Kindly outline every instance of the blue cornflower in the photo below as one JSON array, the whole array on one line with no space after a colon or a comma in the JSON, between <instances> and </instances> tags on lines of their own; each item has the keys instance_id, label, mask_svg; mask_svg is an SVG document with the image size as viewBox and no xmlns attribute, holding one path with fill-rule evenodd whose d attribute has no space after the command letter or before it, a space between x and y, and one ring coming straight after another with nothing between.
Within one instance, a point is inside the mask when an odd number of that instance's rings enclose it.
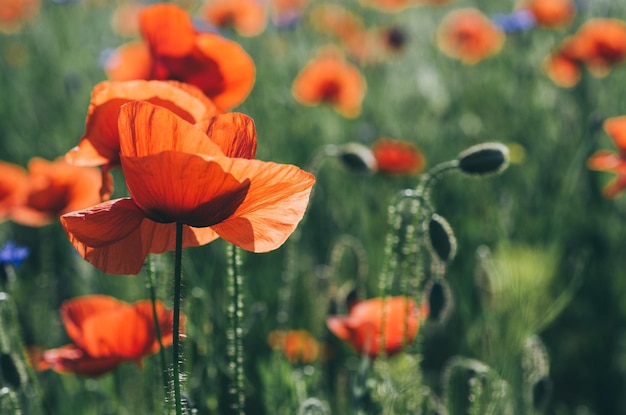
<instances>
[{"instance_id":1,"label":"blue cornflower","mask_svg":"<svg viewBox=\"0 0 626 415\"><path fill-rule=\"evenodd\" d=\"M536 20L532 13L525 9L520 9L508 14L495 14L492 18L493 23L506 33L513 33L527 30L532 28L536 25Z\"/></svg>"},{"instance_id":2,"label":"blue cornflower","mask_svg":"<svg viewBox=\"0 0 626 415\"><path fill-rule=\"evenodd\" d=\"M13 266L13 267L17 267L29 256L30 252L29 248L24 246L19 246L15 244L11 241L8 241L0 250L0 264L9 264Z\"/></svg>"}]
</instances>

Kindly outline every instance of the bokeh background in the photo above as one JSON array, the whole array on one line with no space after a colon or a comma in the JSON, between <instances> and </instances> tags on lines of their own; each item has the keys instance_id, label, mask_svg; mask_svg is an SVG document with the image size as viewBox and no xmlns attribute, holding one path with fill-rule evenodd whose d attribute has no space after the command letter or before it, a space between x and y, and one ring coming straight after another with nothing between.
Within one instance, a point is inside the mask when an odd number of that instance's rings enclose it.
<instances>
[{"instance_id":1,"label":"bokeh background","mask_svg":"<svg viewBox=\"0 0 626 415\"><path fill-rule=\"evenodd\" d=\"M626 372L626 258L623 253L626 197L605 198L602 190L612 175L587 169L587 159L598 149L618 151L602 127L604 119L626 114L626 70L617 63L606 76L598 77L583 68L580 81L568 88L557 85L544 71L546 57L591 18L626 19L626 3L604 0L576 1L577 13L569 24L555 29L535 25L508 33L499 53L471 65L443 54L434 38L443 17L455 9L474 7L493 21L517 8L513 1L459 0L441 4L420 4L394 13L349 0L330 2L311 0L287 28L271 20L260 34L248 38L229 28L219 28L221 35L237 41L254 60L257 72L255 86L247 99L235 109L253 117L258 132L258 159L294 164L308 170L326 146L356 142L368 147L383 136L418 145L429 167L453 158L473 144L496 141L509 146L511 166L499 176L474 178L453 171L432 188L432 203L453 228L459 248L456 258L442 271L425 266L425 282L437 280L437 288L424 294L433 300L431 318L424 323L414 353L420 356L418 388L426 384L437 397L445 396L444 370L455 355L480 360L506 378L507 358L518 354L519 338L538 335L546 352L549 378L533 389L537 405L525 413L576 414L626 414L625 376ZM263 255L243 253L245 390L247 414L297 413L306 397L321 399L335 413L393 413L354 403L353 379L360 371L361 358L327 331L325 319L339 295L353 289L365 298L380 296L379 277L385 262L385 240L390 228L386 212L396 192L417 187L420 175L387 175L381 172L354 172L341 158L330 157L315 165L317 181L306 215L297 231L282 249ZM35 13L16 26L7 26L0 34L0 160L24 166L35 156L52 160L65 154L82 136L91 89L107 77L102 65L111 51L139 34L123 35L111 21L125 1L77 0L42 0ZM0 243L11 241L31 251L5 289L15 303L16 321L4 317L0 332L21 337L24 345L51 348L68 343L58 312L63 301L81 295L104 293L130 302L149 297L145 274L125 277L104 275L76 255L59 223L34 228L7 221L0 224ZM228 413L226 244L220 241L184 252L186 332L185 361L188 377L185 389L200 414ZM404 42L375 62L360 61L346 51L347 59L359 68L368 84L360 115L348 119L328 105L303 106L292 96L292 81L322 46L332 44L343 47L335 36L316 27L313 9L329 2L360 18L366 27L398 30ZM24 414L128 414L157 413L162 398L157 357L144 360L143 369L129 363L97 379L46 371L26 376L21 397ZM277 329L306 329L331 353L308 364L294 364L276 355L268 343L268 334ZM492 255L523 276L495 288L480 265ZM158 297L171 307L171 254L155 258ZM202 18L203 2L179 1L204 30L217 30ZM339 242L350 254L335 267L329 267L331 254ZM285 282L289 251L295 257L294 277ZM123 179L116 174L116 195L125 194ZM0 0L0 16L14 1ZM45 405L35 405L37 393Z\"/></svg>"}]
</instances>

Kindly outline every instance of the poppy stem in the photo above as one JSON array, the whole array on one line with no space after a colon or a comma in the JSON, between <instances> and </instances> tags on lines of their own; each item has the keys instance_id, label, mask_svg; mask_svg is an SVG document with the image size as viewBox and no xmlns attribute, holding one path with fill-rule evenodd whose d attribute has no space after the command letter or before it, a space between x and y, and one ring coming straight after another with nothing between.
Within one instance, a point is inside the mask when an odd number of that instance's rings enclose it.
<instances>
[{"instance_id":1,"label":"poppy stem","mask_svg":"<svg viewBox=\"0 0 626 415\"><path fill-rule=\"evenodd\" d=\"M182 409L180 377L180 369L181 359L179 347L180 347L180 312L182 297L181 299L182 259L183 224L180 222L176 222L175 258L174 269L174 288L173 311L173 342L172 346L173 358L172 362L173 366L173 382L175 410L176 415L183 415Z\"/></svg>"},{"instance_id":2,"label":"poppy stem","mask_svg":"<svg viewBox=\"0 0 626 415\"><path fill-rule=\"evenodd\" d=\"M150 256L148 260L147 277L147 283L150 293L152 309L152 314L155 326L155 332L159 347L159 353L161 368L161 376L163 381L165 393L168 389L167 373L167 362L165 354L165 351L162 340L162 335L157 311L156 304L155 274L154 256Z\"/></svg>"},{"instance_id":3,"label":"poppy stem","mask_svg":"<svg viewBox=\"0 0 626 415\"><path fill-rule=\"evenodd\" d=\"M242 282L242 278L239 272L241 264L241 259L239 251L233 244L227 244L227 254L229 263L228 274L228 293L229 299L228 314L230 325L227 335L228 342L227 347L227 351L229 358L229 366L231 377L231 386L229 389L234 402L232 403L233 413L239 415L244 414L245 397L243 393L243 357L242 334L243 301Z\"/></svg>"}]
</instances>

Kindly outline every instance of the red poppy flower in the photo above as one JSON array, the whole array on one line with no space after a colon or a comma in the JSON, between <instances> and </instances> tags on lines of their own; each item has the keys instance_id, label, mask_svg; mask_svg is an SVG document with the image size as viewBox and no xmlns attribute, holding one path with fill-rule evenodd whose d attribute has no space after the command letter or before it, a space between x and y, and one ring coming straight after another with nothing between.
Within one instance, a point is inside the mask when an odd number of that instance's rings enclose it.
<instances>
[{"instance_id":1,"label":"red poppy flower","mask_svg":"<svg viewBox=\"0 0 626 415\"><path fill-rule=\"evenodd\" d=\"M69 163L80 166L103 166L103 185L102 192L103 198L108 198L112 191L112 182L107 179L109 170L119 164L119 138L117 120L118 112L121 105L130 101L143 100L168 109L199 128L206 129L212 116L216 115L219 111L212 102L198 89L190 85L172 81L146 81L138 80L122 82L107 81L97 84L92 91L91 99L86 120L85 132L77 147L69 151L65 157Z\"/></svg>"},{"instance_id":2,"label":"red poppy flower","mask_svg":"<svg viewBox=\"0 0 626 415\"><path fill-rule=\"evenodd\" d=\"M15 33L20 31L24 23L34 18L39 13L40 7L40 0L0 0L0 33L4 33L8 34Z\"/></svg>"},{"instance_id":3,"label":"red poppy flower","mask_svg":"<svg viewBox=\"0 0 626 415\"><path fill-rule=\"evenodd\" d=\"M545 59L543 66L544 71L547 75L556 85L567 88L574 86L580 81L581 75L580 61L568 53L565 40L560 49Z\"/></svg>"},{"instance_id":4,"label":"red poppy flower","mask_svg":"<svg viewBox=\"0 0 626 415\"><path fill-rule=\"evenodd\" d=\"M592 74L599 77L606 76L609 72L611 67L624 61L626 57L626 22L615 19L591 19L582 26L575 35L575 51L571 51L579 60L584 62Z\"/></svg>"},{"instance_id":5,"label":"red poppy flower","mask_svg":"<svg viewBox=\"0 0 626 415\"><path fill-rule=\"evenodd\" d=\"M308 63L297 76L292 85L292 92L295 99L304 105L313 106L323 103L328 103L339 113L346 117L351 118L357 117L361 111L361 104L365 94L366 82L358 68L346 61L342 55L334 49L322 49L317 57Z\"/></svg>"},{"instance_id":6,"label":"red poppy flower","mask_svg":"<svg viewBox=\"0 0 626 415\"><path fill-rule=\"evenodd\" d=\"M32 363L39 370L51 369L61 373L72 373L88 376L99 376L114 369L123 362L130 361L140 365L143 358L157 352L159 348L150 300L144 300L129 304L108 296L100 295L91 295L67 301L61 307L61 317L67 333L73 343L59 348L31 354L36 360ZM173 314L157 300L156 309L163 347L170 347L173 342Z\"/></svg>"},{"instance_id":7,"label":"red poppy flower","mask_svg":"<svg viewBox=\"0 0 626 415\"><path fill-rule=\"evenodd\" d=\"M381 138L373 144L372 149L377 165L377 171L389 174L411 175L416 174L424 169L426 163L423 154L417 146L409 142L398 140L394 140L387 138Z\"/></svg>"},{"instance_id":8,"label":"red poppy flower","mask_svg":"<svg viewBox=\"0 0 626 415\"><path fill-rule=\"evenodd\" d=\"M101 172L96 168L72 166L62 159L51 162L40 158L32 158L28 166L28 182L25 196L21 204L14 206L11 212L11 219L15 222L28 226L36 227L45 225L57 220L61 214L85 208L101 201L99 190L102 184Z\"/></svg>"},{"instance_id":9,"label":"red poppy flower","mask_svg":"<svg viewBox=\"0 0 626 415\"><path fill-rule=\"evenodd\" d=\"M255 252L265 252L279 247L293 231L303 215L314 180L313 176L294 166L252 160L256 147L256 135L252 120L243 114L230 113L216 116L205 133L167 109L143 101L136 101L121 106L119 120L120 154L122 168L131 197L114 200L80 211L64 215L62 223L74 246L85 259L104 272L115 274L137 274L148 253L159 253L175 249L175 222L184 223L183 246L200 246L220 237L244 249Z\"/></svg>"},{"instance_id":10,"label":"red poppy flower","mask_svg":"<svg viewBox=\"0 0 626 415\"><path fill-rule=\"evenodd\" d=\"M373 358L378 357L381 344L381 329L384 323L384 352L389 355L399 352L405 343L410 344L418 334L419 324L428 316L428 309L425 305L418 309L412 299L405 297L392 297L388 298L376 298L359 302L351 308L349 316L336 316L327 318L327 326L337 337L349 343L358 353L367 355Z\"/></svg>"},{"instance_id":11,"label":"red poppy flower","mask_svg":"<svg viewBox=\"0 0 626 415\"><path fill-rule=\"evenodd\" d=\"M232 27L236 30L239 35L247 37L257 36L265 30L267 23L267 14L264 5L258 0L209 0L204 3L203 16L207 22L219 28Z\"/></svg>"},{"instance_id":12,"label":"red poppy flower","mask_svg":"<svg viewBox=\"0 0 626 415\"><path fill-rule=\"evenodd\" d=\"M604 128L607 133L613 140L618 150L618 153L605 150L598 151L588 159L588 167L593 170L605 171L617 174L617 177L611 181L605 186L604 191L605 197L610 198L614 197L626 188L626 116L607 118L604 123Z\"/></svg>"},{"instance_id":13,"label":"red poppy flower","mask_svg":"<svg viewBox=\"0 0 626 415\"><path fill-rule=\"evenodd\" d=\"M0 161L0 222L8 219L14 207L18 206L24 203L28 188L28 176L26 172L22 167L9 163Z\"/></svg>"},{"instance_id":14,"label":"red poppy flower","mask_svg":"<svg viewBox=\"0 0 626 415\"><path fill-rule=\"evenodd\" d=\"M159 3L144 7L140 14L139 25L149 53L147 62L145 50L139 45L124 46L108 58L105 67L108 77L113 80L147 79L162 80L176 80L194 85L210 98L220 110L224 111L239 105L250 93L255 81L255 65L249 55L236 43L213 33L202 33L195 30L191 19L185 10L174 4Z\"/></svg>"},{"instance_id":15,"label":"red poppy flower","mask_svg":"<svg viewBox=\"0 0 626 415\"><path fill-rule=\"evenodd\" d=\"M504 33L498 28L485 16L479 10L472 8L456 9L446 15L438 27L436 34L436 43L443 53L453 58L458 59L467 64L474 64L490 56L497 54L502 48L505 38Z\"/></svg>"},{"instance_id":16,"label":"red poppy flower","mask_svg":"<svg viewBox=\"0 0 626 415\"><path fill-rule=\"evenodd\" d=\"M558 28L566 26L570 24L576 14L576 6L574 0L524 0L517 6L527 10L533 15L538 25L550 28Z\"/></svg>"},{"instance_id":17,"label":"red poppy flower","mask_svg":"<svg viewBox=\"0 0 626 415\"><path fill-rule=\"evenodd\" d=\"M291 363L310 363L316 360L319 355L319 344L311 334L305 330L291 330L287 331L272 331L268 337L268 343L272 349L283 351L285 355Z\"/></svg>"}]
</instances>

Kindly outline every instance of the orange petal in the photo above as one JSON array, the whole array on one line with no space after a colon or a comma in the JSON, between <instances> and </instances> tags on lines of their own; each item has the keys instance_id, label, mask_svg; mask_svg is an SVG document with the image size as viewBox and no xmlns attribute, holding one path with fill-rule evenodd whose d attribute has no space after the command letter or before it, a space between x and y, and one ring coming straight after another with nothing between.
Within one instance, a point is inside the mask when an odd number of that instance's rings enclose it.
<instances>
[{"instance_id":1,"label":"orange petal","mask_svg":"<svg viewBox=\"0 0 626 415\"><path fill-rule=\"evenodd\" d=\"M207 134L212 141L219 145L222 151L227 157L253 159L255 155L257 143L256 138L256 132L254 122L251 118L243 114L237 113L227 113L213 117L207 129Z\"/></svg>"},{"instance_id":2,"label":"orange petal","mask_svg":"<svg viewBox=\"0 0 626 415\"><path fill-rule=\"evenodd\" d=\"M213 100L217 107L224 111L235 107L244 101L252 89L255 81L256 71L255 65L252 59L239 44L215 34L207 33L198 34L196 45L202 61L212 61L216 66L222 81L216 84L214 80L210 80L203 74L187 81L199 87Z\"/></svg>"},{"instance_id":3,"label":"orange petal","mask_svg":"<svg viewBox=\"0 0 626 415\"><path fill-rule=\"evenodd\" d=\"M93 88L86 123L85 133L78 146L66 154L66 160L72 164L79 165L90 165L95 166L109 163L118 164L119 160L118 156L120 149L118 126L118 115L123 104L133 101L145 101L168 110L190 123L204 122L217 113L215 105L197 88L177 82L153 81L136 80L123 82L109 81L101 82Z\"/></svg>"},{"instance_id":4,"label":"orange petal","mask_svg":"<svg viewBox=\"0 0 626 415\"><path fill-rule=\"evenodd\" d=\"M36 367L40 370L51 369L60 373L73 373L86 376L95 377L102 375L115 369L122 361L119 357L96 358L90 357L82 350L73 345L68 345L63 347L44 351L41 358L42 362Z\"/></svg>"},{"instance_id":5,"label":"orange petal","mask_svg":"<svg viewBox=\"0 0 626 415\"><path fill-rule=\"evenodd\" d=\"M285 165L255 160L232 159L232 165L228 171L240 182L249 182L250 186L244 201L229 219L212 227L222 238L244 249L255 252L265 252L278 248L288 237L292 233L303 216L307 206L311 190L315 180L313 175L291 165Z\"/></svg>"},{"instance_id":6,"label":"orange petal","mask_svg":"<svg viewBox=\"0 0 626 415\"><path fill-rule=\"evenodd\" d=\"M626 174L626 160L616 153L604 150L601 150L592 155L588 160L587 163L588 168L592 170L604 171L620 173Z\"/></svg>"},{"instance_id":7,"label":"orange petal","mask_svg":"<svg viewBox=\"0 0 626 415\"><path fill-rule=\"evenodd\" d=\"M90 295L72 299L64 302L60 310L61 317L66 331L70 339L78 346L82 348L83 344L83 329L85 324L89 319L101 314L110 313L121 309L130 308L130 305L110 296L102 295Z\"/></svg>"},{"instance_id":8,"label":"orange petal","mask_svg":"<svg viewBox=\"0 0 626 415\"><path fill-rule=\"evenodd\" d=\"M612 137L616 145L619 149L622 154L626 154L626 116L615 117L609 118L605 120L603 126L608 135Z\"/></svg>"},{"instance_id":9,"label":"orange petal","mask_svg":"<svg viewBox=\"0 0 626 415\"><path fill-rule=\"evenodd\" d=\"M144 354L151 354L157 352L160 347L156 334L155 325L153 321L153 311L151 301L147 300L142 300L134 304L135 312L147 321L152 323L148 324L149 334L149 341L146 347ZM172 346L173 342L173 312L166 309L161 302L157 300L155 304L158 324L160 329L161 341L164 347ZM184 326L184 317L181 313L180 318L181 333Z\"/></svg>"},{"instance_id":10,"label":"orange petal","mask_svg":"<svg viewBox=\"0 0 626 415\"><path fill-rule=\"evenodd\" d=\"M25 169L17 165L0 161L0 221L6 219L14 207L23 204L28 190L28 177Z\"/></svg>"},{"instance_id":11,"label":"orange petal","mask_svg":"<svg viewBox=\"0 0 626 415\"><path fill-rule=\"evenodd\" d=\"M142 157L122 157L122 166L128 188L133 199L151 220L162 223L179 222L195 227L204 227L216 224L231 216L243 201L250 186L250 179L246 178L240 181L227 172L222 166L223 163L227 169L232 160L246 160L244 159L230 159L222 157L209 160L193 154L171 151L164 151L154 155Z\"/></svg>"},{"instance_id":12,"label":"orange petal","mask_svg":"<svg viewBox=\"0 0 626 415\"><path fill-rule=\"evenodd\" d=\"M350 337L350 331L346 324L346 317L340 317L334 316L336 317L329 317L326 322L327 326L332 333L340 339L344 340L348 340Z\"/></svg>"},{"instance_id":13,"label":"orange petal","mask_svg":"<svg viewBox=\"0 0 626 415\"><path fill-rule=\"evenodd\" d=\"M168 109L146 102L135 101L127 103L120 108L118 122L118 127L120 138L120 153L125 156L138 157L150 155L169 150L191 153L199 153L207 155L223 155L218 145L209 139L203 132Z\"/></svg>"},{"instance_id":14,"label":"orange petal","mask_svg":"<svg viewBox=\"0 0 626 415\"><path fill-rule=\"evenodd\" d=\"M108 56L104 64L104 70L108 79L116 81L125 81L143 79L150 79L152 71L153 61L147 44L141 41L130 42L119 47Z\"/></svg>"},{"instance_id":15,"label":"orange petal","mask_svg":"<svg viewBox=\"0 0 626 415\"><path fill-rule=\"evenodd\" d=\"M192 20L186 11L180 7L173 4L159 3L144 8L140 14L140 28L143 36L150 46L150 49L158 56L180 57L190 53L194 46L195 37L195 33Z\"/></svg>"}]
</instances>

